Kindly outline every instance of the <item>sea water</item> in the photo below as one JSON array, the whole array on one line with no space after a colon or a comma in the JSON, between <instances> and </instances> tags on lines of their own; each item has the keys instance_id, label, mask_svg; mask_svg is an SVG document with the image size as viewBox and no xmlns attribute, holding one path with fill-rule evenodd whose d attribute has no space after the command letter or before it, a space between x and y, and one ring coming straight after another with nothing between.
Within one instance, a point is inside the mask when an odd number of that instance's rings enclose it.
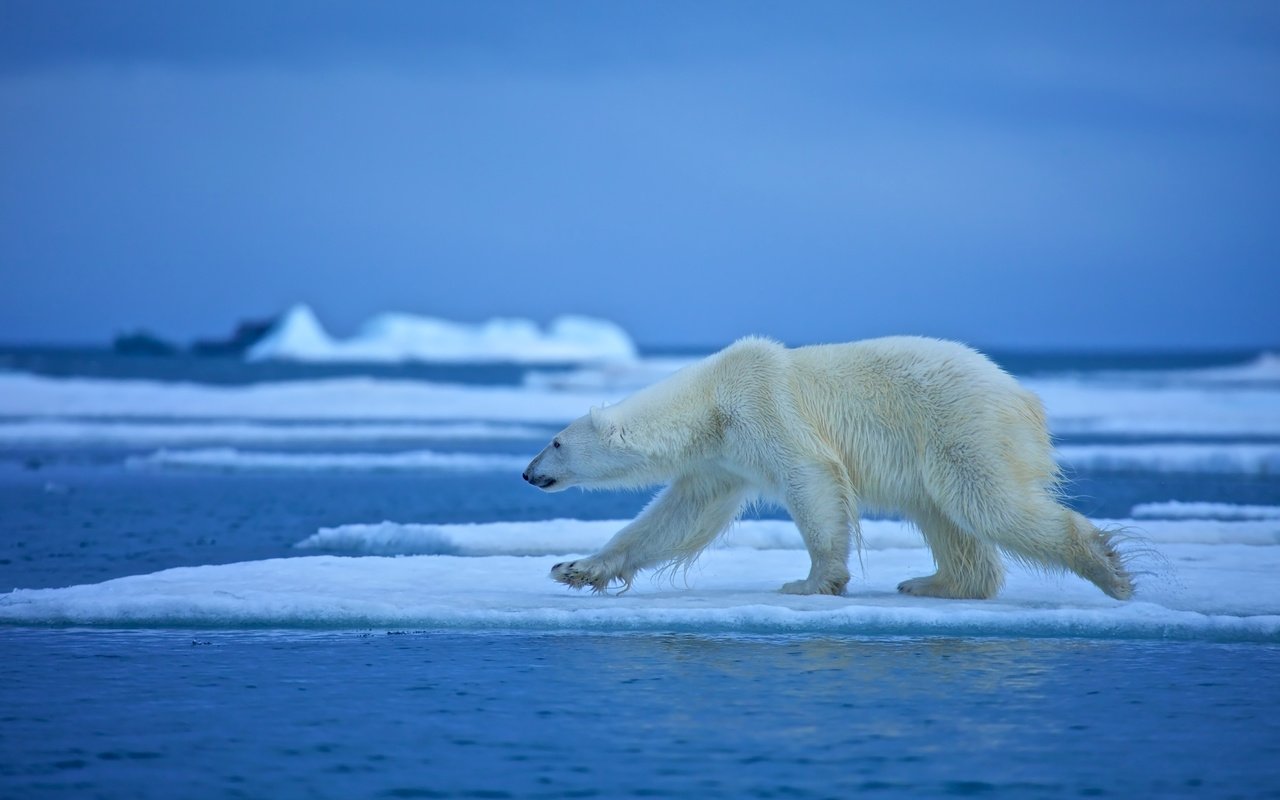
<instances>
[{"instance_id":1,"label":"sea water","mask_svg":"<svg viewBox=\"0 0 1280 800\"><path fill-rule=\"evenodd\" d=\"M764 508L739 525L687 574L642 580L623 596L578 594L545 579L550 563L594 547L647 502L647 493L539 493L521 482L518 468L568 416L620 396L680 359L668 356L631 369L552 371L509 367L315 368L177 359L140 362L101 354L13 351L0 381L0 601L0 797L828 797L859 793L887 795L1280 797L1280 373L1267 355L1106 360L1024 356L1007 362L1044 396L1070 478L1070 504L1139 536L1141 577L1134 602L1116 603L1078 579L1013 568L1007 589L993 602L942 602L896 595L897 581L932 569L919 535L898 519L868 520L861 562L845 598L788 598L775 589L808 569L801 542L783 514Z\"/></svg>"}]
</instances>

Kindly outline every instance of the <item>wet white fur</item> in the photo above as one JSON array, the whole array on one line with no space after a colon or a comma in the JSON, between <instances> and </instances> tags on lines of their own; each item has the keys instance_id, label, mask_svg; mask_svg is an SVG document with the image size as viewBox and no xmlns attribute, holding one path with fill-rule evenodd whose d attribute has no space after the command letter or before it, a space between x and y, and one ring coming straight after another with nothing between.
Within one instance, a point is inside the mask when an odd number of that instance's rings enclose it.
<instances>
[{"instance_id":1,"label":"wet white fur","mask_svg":"<svg viewBox=\"0 0 1280 800\"><path fill-rule=\"evenodd\" d=\"M629 586L637 571L690 561L730 526L744 504L759 497L782 504L795 520L812 558L809 576L782 586L787 593L843 593L850 576L847 564L852 546L857 546L859 509L899 512L917 523L932 550L938 572L902 582L902 592L938 597L987 598L999 592L1005 574L1000 551L1027 563L1078 573L1115 598L1128 599L1133 587L1109 536L1056 500L1057 473L1040 400L982 355L957 343L914 337L890 337L846 344L787 349L769 340L746 338L615 405L595 410L572 423L530 463L528 475L535 484L552 480L549 490L669 484L638 517L591 557L555 566L551 577L572 586L602 590L616 581Z\"/></svg>"}]
</instances>

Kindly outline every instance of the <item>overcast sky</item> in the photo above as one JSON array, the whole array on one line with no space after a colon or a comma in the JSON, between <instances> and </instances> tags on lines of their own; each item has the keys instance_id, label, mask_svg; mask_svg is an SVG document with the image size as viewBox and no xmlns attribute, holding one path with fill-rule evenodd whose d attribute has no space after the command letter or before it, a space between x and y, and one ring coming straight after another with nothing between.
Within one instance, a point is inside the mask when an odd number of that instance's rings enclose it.
<instances>
[{"instance_id":1,"label":"overcast sky","mask_svg":"<svg viewBox=\"0 0 1280 800\"><path fill-rule=\"evenodd\" d=\"M566 311L615 319L644 343L716 345L752 332L799 344L906 332L951 337L990 347L1216 347L1280 342L1280 3L549 2L0 1L0 342L95 342L139 326L179 339L225 332L237 320L305 301L340 335L377 311L398 310L472 321L508 314L544 321Z\"/></svg>"}]
</instances>

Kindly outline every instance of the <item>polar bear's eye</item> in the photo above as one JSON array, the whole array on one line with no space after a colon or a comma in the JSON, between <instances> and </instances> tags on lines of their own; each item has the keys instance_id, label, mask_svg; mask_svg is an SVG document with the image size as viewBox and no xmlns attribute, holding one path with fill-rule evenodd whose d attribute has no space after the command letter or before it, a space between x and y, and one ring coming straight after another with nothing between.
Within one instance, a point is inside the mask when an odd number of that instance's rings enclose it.
<instances>
[{"instance_id":1,"label":"polar bear's eye","mask_svg":"<svg viewBox=\"0 0 1280 800\"><path fill-rule=\"evenodd\" d=\"M561 442L558 440L553 440L553 447L557 449L561 447Z\"/></svg>"}]
</instances>

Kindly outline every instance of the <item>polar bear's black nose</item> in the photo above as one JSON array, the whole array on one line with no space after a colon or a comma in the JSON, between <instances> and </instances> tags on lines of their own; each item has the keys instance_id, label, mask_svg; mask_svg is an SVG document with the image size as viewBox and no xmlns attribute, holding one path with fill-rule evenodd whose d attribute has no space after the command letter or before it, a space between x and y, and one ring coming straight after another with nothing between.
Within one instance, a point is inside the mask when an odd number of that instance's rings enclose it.
<instances>
[{"instance_id":1,"label":"polar bear's black nose","mask_svg":"<svg viewBox=\"0 0 1280 800\"><path fill-rule=\"evenodd\" d=\"M526 471L522 473L522 479L524 479L527 483L529 480L529 474L527 470Z\"/></svg>"}]
</instances>

